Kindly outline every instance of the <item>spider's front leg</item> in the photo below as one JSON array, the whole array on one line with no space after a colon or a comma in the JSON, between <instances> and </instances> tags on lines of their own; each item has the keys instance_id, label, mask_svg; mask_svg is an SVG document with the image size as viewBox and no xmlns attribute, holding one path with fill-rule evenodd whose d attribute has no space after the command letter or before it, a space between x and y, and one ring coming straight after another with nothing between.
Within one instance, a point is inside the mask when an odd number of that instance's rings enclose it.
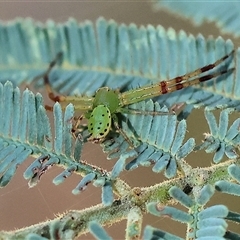
<instances>
[{"instance_id":1,"label":"spider's front leg","mask_svg":"<svg viewBox=\"0 0 240 240\"><path fill-rule=\"evenodd\" d=\"M54 60L50 62L49 66L45 73L44 73L40 76L37 77L34 81L40 79L38 78L43 78L45 87L49 98L53 101L55 102L59 102L62 108L65 109L68 104L72 103L74 106L75 110L79 110L88 111L92 109L93 103L94 98L85 96L69 96L59 95L54 93L50 82L49 79L49 75L52 70L59 60L62 58L63 54L61 52L56 55L56 56ZM53 107L48 105L44 105L46 109L52 111Z\"/></svg>"},{"instance_id":2,"label":"spider's front leg","mask_svg":"<svg viewBox=\"0 0 240 240\"><path fill-rule=\"evenodd\" d=\"M42 74L36 77L33 81L33 82L38 80L42 78L43 78L44 82L44 85L49 98L53 101L56 102L63 102L65 99L65 97L60 95L55 95L51 86L49 79L49 75L52 70L59 60L62 59L63 55L62 52L59 52L54 59L50 62L47 70ZM53 111L53 107L48 105L45 105L46 110Z\"/></svg>"},{"instance_id":3,"label":"spider's front leg","mask_svg":"<svg viewBox=\"0 0 240 240\"><path fill-rule=\"evenodd\" d=\"M84 140L82 134L81 134L84 129L84 125L82 125L82 129L80 128L80 124L84 116L85 117L89 118L87 116L92 109L93 105L94 98L93 97L81 96L67 96L55 94L53 90L49 79L49 75L52 70L57 63L62 57L62 53L58 53L53 61L51 61L48 68L45 73L44 73L40 76L39 76L34 80L37 80L41 78L43 78L45 86L46 91L48 95L48 96L52 101L57 102L61 105L62 109L65 109L68 104L73 104L75 110L79 110L85 112L85 114L79 116L74 118L75 122L73 125L72 131L71 132L74 139L80 138L80 140ZM53 111L53 106L47 105L45 105L46 110Z\"/></svg>"}]
</instances>

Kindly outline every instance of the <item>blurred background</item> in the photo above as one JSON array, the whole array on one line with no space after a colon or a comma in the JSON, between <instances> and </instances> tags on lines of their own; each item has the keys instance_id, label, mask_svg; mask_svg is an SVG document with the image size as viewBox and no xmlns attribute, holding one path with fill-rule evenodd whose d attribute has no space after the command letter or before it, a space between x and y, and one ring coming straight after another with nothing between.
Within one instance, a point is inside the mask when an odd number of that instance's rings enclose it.
<instances>
[{"instance_id":1,"label":"blurred background","mask_svg":"<svg viewBox=\"0 0 240 240\"><path fill-rule=\"evenodd\" d=\"M206 23L202 26L198 27L192 25L190 21L182 19L170 14L164 10L157 11L153 9L151 1L144 0L140 1L65 1L33 1L16 1L0 2L0 19L4 21L12 20L18 17L24 18L29 17L39 21L44 22L48 19L52 19L57 22L65 22L70 16L76 19L80 22L87 19L94 21L102 16L106 19L113 19L119 23L135 23L137 26L150 24L154 26L162 25L166 28L171 27L177 30L183 29L188 33L195 35L201 33L205 36L212 35L216 38L219 34L227 40L228 36L222 35L213 23ZM101 202L101 193L100 189L89 185L86 191L79 195L75 196L71 192L81 179L80 176L73 176L57 187L52 182L53 178L62 171L55 166L47 172L36 187L29 189L27 181L23 177L23 173L32 161L31 158L20 166L15 176L8 186L0 190L0 230L11 230L20 228L53 218L57 214L65 212L72 209L82 209ZM142 167L132 172L123 172L120 176L124 179L132 186L148 186L164 180L163 174L154 174L151 169ZM83 154L82 159L99 166L110 171L114 164L114 160L108 161L98 145L87 144ZM147 215L144 219L144 225L149 224L175 234L179 234L181 237L185 237L185 226L165 218L160 219L156 217ZM202 110L193 113L188 120L189 137L194 135L200 141L203 132L208 132ZM191 154L188 159L193 166L209 166L212 156L207 155L202 152L197 154ZM126 221L105 228L114 239L124 239ZM226 195L216 194L213 199L221 199L221 203L233 206L237 204L237 198L230 197L226 198ZM78 239L95 239L88 234ZM201 153L205 154L203 160Z\"/></svg>"}]
</instances>

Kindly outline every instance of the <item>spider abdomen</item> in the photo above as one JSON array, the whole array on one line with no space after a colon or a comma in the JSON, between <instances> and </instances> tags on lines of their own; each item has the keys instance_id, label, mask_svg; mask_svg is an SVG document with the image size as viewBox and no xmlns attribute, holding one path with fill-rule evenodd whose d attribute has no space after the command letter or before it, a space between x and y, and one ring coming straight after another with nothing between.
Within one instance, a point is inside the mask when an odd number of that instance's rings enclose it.
<instances>
[{"instance_id":1,"label":"spider abdomen","mask_svg":"<svg viewBox=\"0 0 240 240\"><path fill-rule=\"evenodd\" d=\"M93 110L90 116L88 123L88 130L90 134L90 137L87 139L95 143L101 143L105 138L109 132L110 131L112 118L111 117L111 113L109 109L109 108L104 105L97 105Z\"/></svg>"}]
</instances>

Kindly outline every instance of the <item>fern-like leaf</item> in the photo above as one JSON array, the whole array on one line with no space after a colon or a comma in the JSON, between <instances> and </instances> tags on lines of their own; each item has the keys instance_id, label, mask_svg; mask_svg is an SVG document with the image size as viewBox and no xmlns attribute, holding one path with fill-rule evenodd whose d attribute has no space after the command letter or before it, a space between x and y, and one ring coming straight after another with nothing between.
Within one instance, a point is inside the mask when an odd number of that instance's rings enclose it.
<instances>
[{"instance_id":1,"label":"fern-like leaf","mask_svg":"<svg viewBox=\"0 0 240 240\"><path fill-rule=\"evenodd\" d=\"M156 7L161 9L162 7L166 8L173 13L186 18L190 18L194 23L198 25L203 24L204 21L208 21L215 22L216 24L223 33L228 33L232 34L237 37L240 37L239 24L239 16L240 6L239 2L227 2L215 1L208 1L207 4L202 4L202 2L198 1L187 2L182 0L176 2L174 1L163 0L154 1Z\"/></svg>"},{"instance_id":2,"label":"fern-like leaf","mask_svg":"<svg viewBox=\"0 0 240 240\"><path fill-rule=\"evenodd\" d=\"M134 150L128 152L129 156L133 157L135 154L135 158L126 165L126 170L134 169L140 165L147 166L154 164L153 171L155 172L159 172L166 168L165 175L169 178L175 176L177 169L177 161L186 157L193 149L195 145L194 139L189 139L183 144L186 132L186 121L183 120L177 124L177 116L175 115L169 114L167 108L165 107L161 109L159 104L150 100L150 101L132 105L130 107L131 109L135 109L137 105L140 111L149 111L162 112L164 115L155 116L133 115L128 114L126 117L127 121L122 124L123 129L128 135L130 139L137 139L139 146ZM112 144L112 139L103 143L104 151L110 153L107 158L114 158L119 157L123 154L127 156L126 150L127 152L128 144L121 135L120 137L116 138L114 144ZM121 157L119 161L123 161Z\"/></svg>"},{"instance_id":3,"label":"fern-like leaf","mask_svg":"<svg viewBox=\"0 0 240 240\"><path fill-rule=\"evenodd\" d=\"M173 207L165 206L153 202L148 204L148 211L153 214L157 216L167 216L172 218L173 220L188 224L188 237L195 239L222 239L227 231L227 224L224 218L228 216L229 212L226 206L222 205L217 205L209 207L205 209L203 207L210 199L214 192L214 188L209 185L205 185L201 190L196 192L196 194L193 198L184 193L182 190L176 187L172 187L169 191L169 194L185 207L189 208L189 213L177 209ZM164 238L164 232L157 229L150 234L155 235L157 231L162 232L164 240L169 238Z\"/></svg>"},{"instance_id":4,"label":"fern-like leaf","mask_svg":"<svg viewBox=\"0 0 240 240\"><path fill-rule=\"evenodd\" d=\"M215 183L215 187L218 191L233 195L238 196L240 196L240 168L238 165L234 164L233 164L228 167L228 172L232 179L238 182L236 183L225 180L222 180ZM239 217L240 215L237 217L240 219Z\"/></svg>"},{"instance_id":5,"label":"fern-like leaf","mask_svg":"<svg viewBox=\"0 0 240 240\"><path fill-rule=\"evenodd\" d=\"M229 114L235 110L233 109L225 109L220 113L219 126L217 126L216 118L210 108L206 108L205 112L205 116L207 120L210 130L210 134L205 134L205 138L203 143L196 147L195 150L205 149L207 153L215 152L213 160L216 163L220 162L225 154L228 158L232 159L236 159L238 156L237 151L240 140L239 130L240 118L236 119L230 127L228 127L229 118Z\"/></svg>"},{"instance_id":6,"label":"fern-like leaf","mask_svg":"<svg viewBox=\"0 0 240 240\"><path fill-rule=\"evenodd\" d=\"M15 173L18 166L30 155L34 152L39 152L35 145L37 143L42 146L44 145L44 134L48 135L48 127L45 128L45 132L41 130L39 131L41 136L37 137L35 133L37 132L38 128L41 128L41 124L37 126L37 115L36 106L40 106L42 100L39 95L35 97L30 91L26 90L21 98L20 94L19 89L13 89L12 83L7 82L4 86L0 84L1 111L0 130L1 136L0 140L1 144L0 161L0 172L1 176L0 181L0 186L2 187L8 184L11 179Z\"/></svg>"},{"instance_id":7,"label":"fern-like leaf","mask_svg":"<svg viewBox=\"0 0 240 240\"><path fill-rule=\"evenodd\" d=\"M156 82L179 76L214 62L233 50L233 45L231 41L225 41L221 38L216 39L210 38L206 39L200 35L196 38L181 31L177 33L171 28L166 30L160 26L156 28L150 26L137 28L134 24L127 26L123 24L119 25L113 21L107 21L101 18L97 21L95 32L93 23L88 21L81 24L72 19L65 23L57 25L50 21L44 25L35 23L30 20L20 20L9 25L0 27L1 41L1 56L0 61L2 81L10 80L17 84L25 81L29 82L47 69L47 65L55 56L59 52L63 52L63 66L50 73L50 82L55 90L66 95L93 95L99 87L106 86L123 91ZM219 107L234 106L239 106L238 76L240 72L236 68L236 75L229 73L224 75L197 88L190 87L170 94L165 94L155 99L168 107L180 102L191 103L192 107L207 106ZM216 72L223 68L227 69L238 65L239 54L235 64L231 58L215 70ZM186 118L192 109L188 107L181 116ZM15 39L17 35L19 39L18 44L10 42L6 39ZM5 37L7 32L9 37ZM7 31L3 29L12 29ZM224 85L227 80L228 84Z\"/></svg>"},{"instance_id":8,"label":"fern-like leaf","mask_svg":"<svg viewBox=\"0 0 240 240\"><path fill-rule=\"evenodd\" d=\"M39 157L28 167L24 173L24 177L29 180L29 186L32 187L38 183L42 175L50 168L54 165L60 165L66 169L52 181L56 184L60 184L74 172L82 175L83 178L73 191L74 194L78 194L86 188L89 183L96 181L99 183L94 186L100 186L103 190L102 200L105 205L110 205L113 201L113 190L112 185L118 176L112 177L105 171L95 166L85 163L80 160L81 151L83 143L79 137L75 142L72 139L72 121L74 113L73 105L68 105L65 110L64 115L58 102L54 106L54 136L52 138L50 124L45 109L42 105L42 98L40 94L35 95L27 89L21 94L18 88L13 89L12 83L8 82L4 85L0 84L0 100L2 113L0 123L0 186L3 187L7 185L14 175L18 166L31 155Z\"/></svg>"},{"instance_id":9,"label":"fern-like leaf","mask_svg":"<svg viewBox=\"0 0 240 240\"><path fill-rule=\"evenodd\" d=\"M95 221L93 221L89 223L89 227L90 231L95 237L96 239L101 240L110 240L112 239L106 232L102 227L102 226Z\"/></svg>"}]
</instances>

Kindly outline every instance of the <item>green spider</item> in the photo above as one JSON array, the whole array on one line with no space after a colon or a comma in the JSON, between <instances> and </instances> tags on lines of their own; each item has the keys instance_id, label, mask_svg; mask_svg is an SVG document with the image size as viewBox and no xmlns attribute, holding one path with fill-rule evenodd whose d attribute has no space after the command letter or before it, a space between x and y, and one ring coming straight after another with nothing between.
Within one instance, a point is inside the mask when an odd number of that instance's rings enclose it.
<instances>
[{"instance_id":1,"label":"green spider","mask_svg":"<svg viewBox=\"0 0 240 240\"><path fill-rule=\"evenodd\" d=\"M204 66L184 75L176 77L167 81L163 81L150 85L127 91L122 93L117 90L113 90L106 87L102 87L98 89L93 97L81 96L82 97L74 96L65 96L61 95L59 96L54 94L51 88L48 77L49 73L61 56L60 52L55 59L51 62L47 71L43 76L49 98L55 102L59 102L64 109L69 103L73 103L76 110L81 110L85 112L83 116L78 117L75 125L73 131L77 130L81 120L85 117L88 121L87 127L90 135L88 141L95 143L102 143L110 131L113 124L118 131L120 132L132 148L133 145L124 131L119 127L117 113L131 114L156 115L162 115L167 113L150 111L141 111L133 109L125 108L125 106L164 94L180 90L186 87L198 84L199 83L204 82L221 75L234 70L233 68L219 71L215 73L202 76L197 76L200 74L208 71L214 68L232 55L235 52L233 51L215 62L215 63ZM46 106L46 110L52 110L52 107Z\"/></svg>"}]
</instances>

